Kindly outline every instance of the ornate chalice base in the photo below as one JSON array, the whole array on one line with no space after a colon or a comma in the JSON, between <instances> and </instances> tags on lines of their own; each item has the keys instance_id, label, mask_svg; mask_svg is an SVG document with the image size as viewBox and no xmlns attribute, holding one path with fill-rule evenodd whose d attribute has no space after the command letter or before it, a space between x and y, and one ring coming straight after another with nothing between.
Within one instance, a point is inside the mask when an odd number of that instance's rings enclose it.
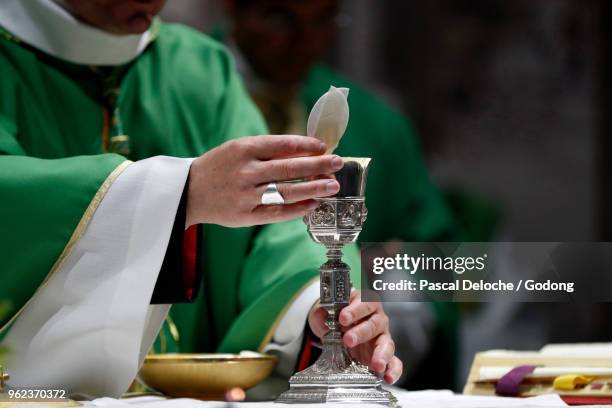
<instances>
[{"instance_id":1,"label":"ornate chalice base","mask_svg":"<svg viewBox=\"0 0 612 408\"><path fill-rule=\"evenodd\" d=\"M323 403L327 402L344 403L375 403L393 407L397 407L397 401L393 395L382 388L382 380L371 372L366 366L353 361L343 344L339 333L335 332L324 338L323 351L321 356L314 365L292 376L290 380L290 389L282 394L275 402L286 403Z\"/></svg>"},{"instance_id":2,"label":"ornate chalice base","mask_svg":"<svg viewBox=\"0 0 612 408\"><path fill-rule=\"evenodd\" d=\"M326 246L328 261L320 267L321 290L320 295L321 306L327 310L328 316L326 323L330 330L322 339L322 354L313 365L291 377L289 381L290 389L282 394L276 401L282 403L375 403L393 407L397 407L397 401L393 395L382 388L382 380L365 366L353 360L343 342L338 317L341 310L349 304L351 287L349 266L342 261L342 246L356 240L366 219L367 213L363 197L347 197L319 199L320 205L303 219L308 226L308 230L313 240Z\"/></svg>"}]
</instances>

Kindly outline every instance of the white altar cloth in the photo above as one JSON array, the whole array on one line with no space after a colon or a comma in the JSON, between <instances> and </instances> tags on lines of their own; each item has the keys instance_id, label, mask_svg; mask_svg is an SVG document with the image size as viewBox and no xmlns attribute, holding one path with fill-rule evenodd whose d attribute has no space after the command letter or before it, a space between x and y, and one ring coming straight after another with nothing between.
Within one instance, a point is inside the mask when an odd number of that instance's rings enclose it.
<instances>
[{"instance_id":1,"label":"white altar cloth","mask_svg":"<svg viewBox=\"0 0 612 408\"><path fill-rule=\"evenodd\" d=\"M393 389L394 394L403 408L436 408L440 407L467 408L488 408L521 407L527 408L550 407L563 407L568 406L556 395L546 395L529 398L511 398L459 395L447 390L428 390L411 392ZM100 399L85 403L86 406L112 408L244 408L316 408L320 407L331 408L346 408L350 406L346 404L296 404L290 405L276 404L272 402L242 402L238 403L216 402L207 402L189 399L165 399L158 397L139 397L118 400L107 398ZM360 405L359 408L380 408L380 405L370 404L372 405Z\"/></svg>"}]
</instances>

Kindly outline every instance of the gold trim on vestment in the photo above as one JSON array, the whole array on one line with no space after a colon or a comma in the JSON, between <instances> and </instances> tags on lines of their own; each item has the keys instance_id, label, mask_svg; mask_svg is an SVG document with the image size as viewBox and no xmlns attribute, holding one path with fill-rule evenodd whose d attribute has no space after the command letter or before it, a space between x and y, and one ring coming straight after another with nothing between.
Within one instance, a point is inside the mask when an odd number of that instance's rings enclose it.
<instances>
[{"instance_id":1,"label":"gold trim on vestment","mask_svg":"<svg viewBox=\"0 0 612 408\"><path fill-rule=\"evenodd\" d=\"M95 194L80 220L71 237L44 280L36 290L34 294L12 317L7 323L0 327L0 334L4 333L13 322L14 322L30 303L37 293L44 288L49 280L59 269L63 264L74 247L78 242L84 233L96 210L111 186L119 176L132 162L128 160L125 160L115 168L105 180Z\"/></svg>"},{"instance_id":2,"label":"gold trim on vestment","mask_svg":"<svg viewBox=\"0 0 612 408\"><path fill-rule=\"evenodd\" d=\"M311 285L315 282L318 282L320 278L318 276L309 281L303 286L300 289L290 300L283 308L277 317L260 344L257 350L258 352L263 353L263 349L269 344L272 338L274 333L278 327L282 318L284 318L290 307L305 290Z\"/></svg>"},{"instance_id":3,"label":"gold trim on vestment","mask_svg":"<svg viewBox=\"0 0 612 408\"><path fill-rule=\"evenodd\" d=\"M168 325L169 330L174 342L175 342L177 346L177 348L180 341L180 334L178 329L176 325L170 315L170 313L169 312L166 318L166 322Z\"/></svg>"}]
</instances>

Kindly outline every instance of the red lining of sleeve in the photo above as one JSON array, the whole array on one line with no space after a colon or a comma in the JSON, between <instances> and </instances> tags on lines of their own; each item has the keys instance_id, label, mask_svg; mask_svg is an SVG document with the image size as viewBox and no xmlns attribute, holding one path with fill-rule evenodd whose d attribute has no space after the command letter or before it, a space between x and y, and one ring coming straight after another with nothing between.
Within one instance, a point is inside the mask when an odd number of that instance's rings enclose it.
<instances>
[{"instance_id":1,"label":"red lining of sleeve","mask_svg":"<svg viewBox=\"0 0 612 408\"><path fill-rule=\"evenodd\" d=\"M183 259L183 286L185 290L186 297L189 301L193 300L193 294L195 290L196 276L196 265L197 243L198 239L197 234L197 225L192 225L184 232L183 251L182 255Z\"/></svg>"},{"instance_id":2,"label":"red lining of sleeve","mask_svg":"<svg viewBox=\"0 0 612 408\"><path fill-rule=\"evenodd\" d=\"M298 372L303 370L307 368L311 363L312 345L312 341L310 333L306 333L306 338L304 344L304 348L301 352L297 369Z\"/></svg>"}]
</instances>

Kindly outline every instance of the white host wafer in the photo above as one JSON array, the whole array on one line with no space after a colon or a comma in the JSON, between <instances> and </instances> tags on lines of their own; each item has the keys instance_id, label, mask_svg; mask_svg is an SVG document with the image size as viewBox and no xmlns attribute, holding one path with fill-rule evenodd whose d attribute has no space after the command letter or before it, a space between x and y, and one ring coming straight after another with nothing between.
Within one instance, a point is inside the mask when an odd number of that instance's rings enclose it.
<instances>
[{"instance_id":1,"label":"white host wafer","mask_svg":"<svg viewBox=\"0 0 612 408\"><path fill-rule=\"evenodd\" d=\"M329 90L318 99L310 113L307 124L307 136L315 137L327 144L327 149L326 153L331 153L337 146L347 127L349 116L349 109L347 100L349 88L338 88L331 86Z\"/></svg>"}]
</instances>

